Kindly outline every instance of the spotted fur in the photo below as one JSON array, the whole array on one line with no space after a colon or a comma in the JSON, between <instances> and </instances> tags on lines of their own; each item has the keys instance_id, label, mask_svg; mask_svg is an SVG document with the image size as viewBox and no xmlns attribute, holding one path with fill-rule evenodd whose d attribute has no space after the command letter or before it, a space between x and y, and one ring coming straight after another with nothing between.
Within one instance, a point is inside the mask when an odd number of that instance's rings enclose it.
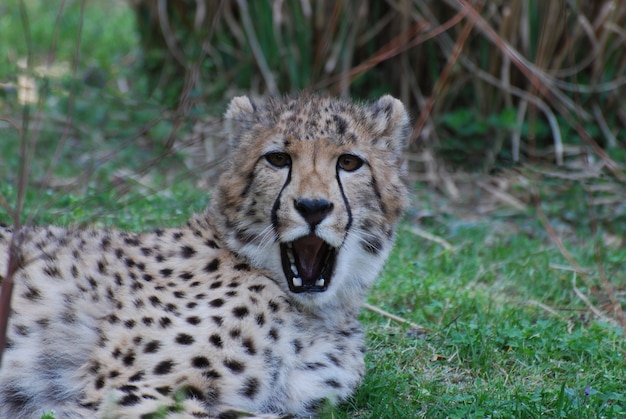
<instances>
[{"instance_id":1,"label":"spotted fur","mask_svg":"<svg viewBox=\"0 0 626 419\"><path fill-rule=\"evenodd\" d=\"M227 165L207 210L181 227L142 233L50 227L0 230L0 274L7 272L8 250L11 241L18 247L19 268L16 274L8 343L0 373L0 417L39 417L43 411L55 410L58 418L147 417L160 411L170 417L225 417L236 410L265 414L311 416L328 400L334 403L348 398L364 376L363 334L356 317L366 293L379 272L392 246L396 224L405 207L407 192L400 178L401 156L408 133L408 119L402 104L388 95L369 105L307 95L254 103L244 96L233 99L225 116L231 133Z\"/></svg>"}]
</instances>

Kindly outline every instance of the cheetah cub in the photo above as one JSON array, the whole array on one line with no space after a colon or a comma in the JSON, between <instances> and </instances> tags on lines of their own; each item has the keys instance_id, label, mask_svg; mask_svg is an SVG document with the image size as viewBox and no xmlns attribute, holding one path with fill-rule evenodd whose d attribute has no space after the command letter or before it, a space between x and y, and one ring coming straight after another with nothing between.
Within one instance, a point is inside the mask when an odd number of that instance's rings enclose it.
<instances>
[{"instance_id":1,"label":"cheetah cub","mask_svg":"<svg viewBox=\"0 0 626 419\"><path fill-rule=\"evenodd\" d=\"M408 116L401 102L387 95L368 106L304 93L295 97L255 102L244 96L232 99L225 116L230 135L226 169L213 193L209 208L180 227L138 234L121 231L49 227L28 227L16 232L7 227L0 229L0 275L6 275L11 240L19 249L7 346L0 372L0 418L35 418L52 409L59 418L235 417L240 411L277 415L314 416L326 402L336 403L349 397L364 375L364 335L356 317L392 246L396 225L407 203L407 191L401 179L401 156L410 131Z\"/></svg>"}]
</instances>

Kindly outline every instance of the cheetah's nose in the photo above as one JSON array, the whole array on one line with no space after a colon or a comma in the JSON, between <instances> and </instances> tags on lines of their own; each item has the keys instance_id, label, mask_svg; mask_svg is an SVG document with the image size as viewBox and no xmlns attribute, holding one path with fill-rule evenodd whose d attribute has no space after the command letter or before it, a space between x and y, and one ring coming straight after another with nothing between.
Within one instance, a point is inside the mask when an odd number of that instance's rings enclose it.
<instances>
[{"instance_id":1,"label":"cheetah's nose","mask_svg":"<svg viewBox=\"0 0 626 419\"><path fill-rule=\"evenodd\" d=\"M323 220L332 210L334 206L332 203L324 199L299 199L294 201L294 205L299 214L303 217L308 224L313 228Z\"/></svg>"}]
</instances>

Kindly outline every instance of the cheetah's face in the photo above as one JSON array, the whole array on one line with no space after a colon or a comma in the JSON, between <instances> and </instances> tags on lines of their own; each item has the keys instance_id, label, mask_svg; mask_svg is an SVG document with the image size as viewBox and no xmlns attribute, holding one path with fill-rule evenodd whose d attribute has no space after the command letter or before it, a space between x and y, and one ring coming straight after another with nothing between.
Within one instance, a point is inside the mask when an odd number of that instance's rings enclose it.
<instances>
[{"instance_id":1,"label":"cheetah's face","mask_svg":"<svg viewBox=\"0 0 626 419\"><path fill-rule=\"evenodd\" d=\"M406 190L400 179L399 157L407 134L408 119L401 103L387 95L367 108L336 100L316 97L291 101L270 101L255 108L247 97L232 100L226 117L232 122L230 166L220 181L213 208L223 219L223 234L232 249L250 259L255 266L268 270L273 278L298 301L305 304L318 304L333 297L353 298L364 293L378 273L391 247L397 221L405 206Z\"/></svg>"}]
</instances>

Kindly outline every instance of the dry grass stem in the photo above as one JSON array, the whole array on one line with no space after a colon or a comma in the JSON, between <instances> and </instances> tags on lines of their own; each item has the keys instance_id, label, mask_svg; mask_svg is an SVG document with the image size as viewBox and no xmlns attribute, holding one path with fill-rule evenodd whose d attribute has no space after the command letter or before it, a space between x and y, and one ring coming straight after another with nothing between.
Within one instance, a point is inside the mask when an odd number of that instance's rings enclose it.
<instances>
[{"instance_id":1,"label":"dry grass stem","mask_svg":"<svg viewBox=\"0 0 626 419\"><path fill-rule=\"evenodd\" d=\"M409 325L413 330L421 332L429 332L432 330L416 324L410 321L399 316L395 315L380 308L372 305L368 303L364 303L364 308L377 314L390 319L396 322Z\"/></svg>"}]
</instances>

